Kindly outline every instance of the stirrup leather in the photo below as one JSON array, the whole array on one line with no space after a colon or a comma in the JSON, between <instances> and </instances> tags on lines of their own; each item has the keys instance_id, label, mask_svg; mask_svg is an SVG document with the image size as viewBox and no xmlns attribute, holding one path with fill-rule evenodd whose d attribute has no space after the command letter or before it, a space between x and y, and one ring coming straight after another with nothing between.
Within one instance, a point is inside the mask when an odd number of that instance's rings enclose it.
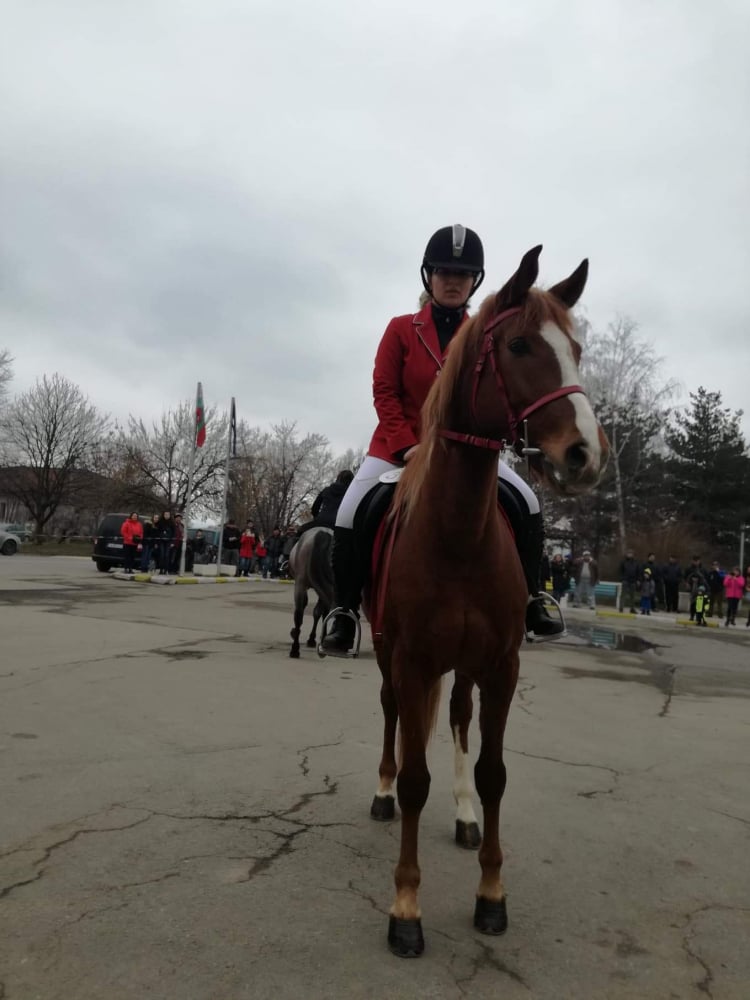
<instances>
[{"instance_id":1,"label":"stirrup leather","mask_svg":"<svg viewBox=\"0 0 750 1000\"><path fill-rule=\"evenodd\" d=\"M324 620L322 627L321 637L317 649L318 657L332 656L342 658L358 658L361 641L361 627L360 618L357 613L339 606L331 610ZM340 615L353 621L355 627L353 645L349 651L339 651L324 648L323 643L329 631L330 626Z\"/></svg>"},{"instance_id":2,"label":"stirrup leather","mask_svg":"<svg viewBox=\"0 0 750 1000\"><path fill-rule=\"evenodd\" d=\"M530 599L529 604L533 600L550 606L554 609L554 613L550 616L553 620L557 618L562 626L562 631L546 636L540 636L532 633L527 629L524 635L528 643L536 643L556 640L567 636L567 628L565 618L561 604L556 599L546 592L539 592Z\"/></svg>"}]
</instances>

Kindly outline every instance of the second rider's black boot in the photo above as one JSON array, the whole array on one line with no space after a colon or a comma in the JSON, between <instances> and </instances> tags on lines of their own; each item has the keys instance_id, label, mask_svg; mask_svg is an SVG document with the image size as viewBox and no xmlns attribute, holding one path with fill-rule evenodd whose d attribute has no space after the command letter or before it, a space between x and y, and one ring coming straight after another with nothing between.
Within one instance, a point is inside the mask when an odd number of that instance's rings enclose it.
<instances>
[{"instance_id":1,"label":"second rider's black boot","mask_svg":"<svg viewBox=\"0 0 750 1000\"><path fill-rule=\"evenodd\" d=\"M332 557L334 575L336 607L342 611L357 615L361 597L362 583L360 563L355 545L353 529L342 528L337 526L334 530ZM335 615L331 627L320 644L323 651L331 655L346 656L354 644L356 629L355 619L349 614L341 613Z\"/></svg>"},{"instance_id":2,"label":"second rider's black boot","mask_svg":"<svg viewBox=\"0 0 750 1000\"><path fill-rule=\"evenodd\" d=\"M540 571L544 541L543 517L541 513L527 515L525 536L516 541L529 593L529 600L526 613L526 636L531 641L547 641L556 639L564 635L566 631L561 611L559 621L550 616L545 606L545 600L540 588Z\"/></svg>"}]
</instances>

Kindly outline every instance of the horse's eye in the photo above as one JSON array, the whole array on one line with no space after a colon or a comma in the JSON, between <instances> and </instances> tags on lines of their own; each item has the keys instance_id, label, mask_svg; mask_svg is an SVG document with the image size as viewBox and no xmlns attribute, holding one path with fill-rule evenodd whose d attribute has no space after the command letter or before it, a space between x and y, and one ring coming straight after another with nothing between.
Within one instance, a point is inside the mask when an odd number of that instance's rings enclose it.
<instances>
[{"instance_id":1,"label":"horse's eye","mask_svg":"<svg viewBox=\"0 0 750 1000\"><path fill-rule=\"evenodd\" d=\"M508 347L512 354L518 356L522 356L530 353L530 347L527 339L523 337L517 337L509 342Z\"/></svg>"}]
</instances>

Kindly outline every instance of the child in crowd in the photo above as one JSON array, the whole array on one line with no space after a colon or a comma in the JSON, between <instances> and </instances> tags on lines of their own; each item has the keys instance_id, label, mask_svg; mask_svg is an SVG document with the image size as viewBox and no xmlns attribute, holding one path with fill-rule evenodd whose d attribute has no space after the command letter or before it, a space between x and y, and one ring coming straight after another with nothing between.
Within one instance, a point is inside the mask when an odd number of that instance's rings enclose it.
<instances>
[{"instance_id":1,"label":"child in crowd","mask_svg":"<svg viewBox=\"0 0 750 1000\"><path fill-rule=\"evenodd\" d=\"M261 573L264 579L268 577L268 571L267 550L264 539L259 538L256 545L255 552L255 558L257 565L257 571Z\"/></svg>"},{"instance_id":2,"label":"child in crowd","mask_svg":"<svg viewBox=\"0 0 750 1000\"><path fill-rule=\"evenodd\" d=\"M705 586L701 585L698 588L695 600L695 625L708 627L705 619L708 614L710 607L710 601Z\"/></svg>"},{"instance_id":3,"label":"child in crowd","mask_svg":"<svg viewBox=\"0 0 750 1000\"><path fill-rule=\"evenodd\" d=\"M643 569L643 577L641 583L641 592L640 611L641 615L646 615L650 616L656 589L656 585L649 568Z\"/></svg>"}]
</instances>

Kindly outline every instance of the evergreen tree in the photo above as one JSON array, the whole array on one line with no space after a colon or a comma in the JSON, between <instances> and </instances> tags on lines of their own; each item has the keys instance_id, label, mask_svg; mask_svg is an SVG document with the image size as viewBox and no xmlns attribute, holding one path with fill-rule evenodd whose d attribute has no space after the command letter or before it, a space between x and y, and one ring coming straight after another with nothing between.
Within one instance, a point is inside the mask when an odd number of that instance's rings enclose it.
<instances>
[{"instance_id":1,"label":"evergreen tree","mask_svg":"<svg viewBox=\"0 0 750 1000\"><path fill-rule=\"evenodd\" d=\"M666 463L669 476L667 491L677 500L676 513L692 520L704 528L712 543L721 547L737 546L740 524L747 520L750 510L750 458L740 426L742 411L732 412L722 406L722 394L699 387L697 393L690 393L691 407L673 417L666 438L671 453Z\"/></svg>"}]
</instances>

